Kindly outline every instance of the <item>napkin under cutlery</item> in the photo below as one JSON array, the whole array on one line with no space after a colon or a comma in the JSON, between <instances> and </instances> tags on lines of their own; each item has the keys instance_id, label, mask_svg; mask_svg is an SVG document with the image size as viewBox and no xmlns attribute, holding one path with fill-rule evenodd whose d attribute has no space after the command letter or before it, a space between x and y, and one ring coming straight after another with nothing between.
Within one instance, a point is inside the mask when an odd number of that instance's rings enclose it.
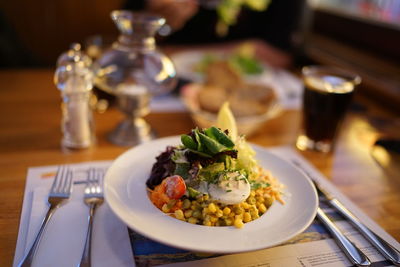
<instances>
[{"instance_id":1,"label":"napkin under cutlery","mask_svg":"<svg viewBox=\"0 0 400 267\"><path fill-rule=\"evenodd\" d=\"M46 231L43 236L36 254L33 266L57 266L61 267L66 266L76 266L80 261L84 245L86 233L88 208L83 201L83 195L84 185L75 185L73 194L68 202L59 208L58 212L54 214L52 220L47 227ZM98 210L95 217L93 233L93 266L135 266L126 225L119 220L112 212L107 204L103 204ZM47 210L47 199L49 188L45 187L38 187L33 190L32 205L27 232L27 242L24 249L28 249L30 243L33 242L34 237L40 227L40 223ZM15 260L14 266L19 261Z\"/></svg>"}]
</instances>

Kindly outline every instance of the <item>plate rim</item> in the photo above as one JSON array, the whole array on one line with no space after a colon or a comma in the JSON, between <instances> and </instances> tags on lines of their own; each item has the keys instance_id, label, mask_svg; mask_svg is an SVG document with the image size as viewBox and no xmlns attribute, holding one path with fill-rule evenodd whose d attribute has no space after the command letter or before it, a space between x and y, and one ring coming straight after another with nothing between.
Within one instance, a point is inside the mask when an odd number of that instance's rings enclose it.
<instances>
[{"instance_id":1,"label":"plate rim","mask_svg":"<svg viewBox=\"0 0 400 267\"><path fill-rule=\"evenodd\" d=\"M115 162L119 162L132 153L140 147L144 147L156 141L170 143L178 140L179 136L168 136L166 137L156 139L131 148L124 152L116 158L108 169L104 178L104 198L113 213L128 227L149 239L166 245L185 250L197 252L214 253L219 253L223 254L228 253L237 253L246 252L269 248L283 243L303 232L306 228L310 226L316 215L319 203L318 196L316 189L310 178L308 177L300 170L295 166L281 157L274 154L266 148L256 144L248 143L256 150L262 151L277 159L282 162L284 162L294 168L299 173L309 186L313 192L313 196L314 198L312 214L301 227L286 237L271 243L264 245L260 245L255 247L251 247L247 249L241 248L237 249L233 248L209 249L191 245L182 245L176 244L172 241L167 241L159 236L149 236L149 232L136 227L132 223L128 222L124 218L109 201L109 178L113 169L112 167L116 165ZM242 229L233 229L239 231Z\"/></svg>"}]
</instances>

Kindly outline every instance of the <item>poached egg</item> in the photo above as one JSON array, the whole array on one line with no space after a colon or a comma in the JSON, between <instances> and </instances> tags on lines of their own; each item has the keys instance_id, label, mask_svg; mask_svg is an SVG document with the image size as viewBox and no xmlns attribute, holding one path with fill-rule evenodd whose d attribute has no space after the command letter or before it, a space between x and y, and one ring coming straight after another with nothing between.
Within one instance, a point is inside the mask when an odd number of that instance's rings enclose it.
<instances>
[{"instance_id":1,"label":"poached egg","mask_svg":"<svg viewBox=\"0 0 400 267\"><path fill-rule=\"evenodd\" d=\"M247 179L244 175L236 171L229 172L223 173L219 175L217 183L213 184L209 184L208 188L208 192L211 198L223 204L229 205L230 204L238 204L246 200L250 194L251 189L250 184Z\"/></svg>"}]
</instances>

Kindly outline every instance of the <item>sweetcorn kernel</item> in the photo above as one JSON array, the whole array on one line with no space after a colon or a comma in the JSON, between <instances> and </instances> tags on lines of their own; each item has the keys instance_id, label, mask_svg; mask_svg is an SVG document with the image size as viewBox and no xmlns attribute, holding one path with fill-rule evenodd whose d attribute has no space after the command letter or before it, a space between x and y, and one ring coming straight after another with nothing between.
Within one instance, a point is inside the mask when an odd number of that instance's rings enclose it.
<instances>
[{"instance_id":1,"label":"sweetcorn kernel","mask_svg":"<svg viewBox=\"0 0 400 267\"><path fill-rule=\"evenodd\" d=\"M245 223L250 222L252 218L251 217L250 213L249 212L245 212L243 216L243 220Z\"/></svg>"},{"instance_id":2,"label":"sweetcorn kernel","mask_svg":"<svg viewBox=\"0 0 400 267\"><path fill-rule=\"evenodd\" d=\"M258 212L253 212L255 213L250 213L252 218L252 220L254 220L258 218L259 218L259 216Z\"/></svg>"},{"instance_id":3,"label":"sweetcorn kernel","mask_svg":"<svg viewBox=\"0 0 400 267\"><path fill-rule=\"evenodd\" d=\"M244 210L242 207L238 206L236 207L233 208L233 209L236 215L241 214L245 211Z\"/></svg>"},{"instance_id":4,"label":"sweetcorn kernel","mask_svg":"<svg viewBox=\"0 0 400 267\"><path fill-rule=\"evenodd\" d=\"M182 208L185 209L187 209L191 207L191 201L189 199L185 199L182 204Z\"/></svg>"},{"instance_id":5,"label":"sweetcorn kernel","mask_svg":"<svg viewBox=\"0 0 400 267\"><path fill-rule=\"evenodd\" d=\"M210 220L212 223L216 223L218 220L218 218L214 216L210 216Z\"/></svg>"},{"instance_id":6,"label":"sweetcorn kernel","mask_svg":"<svg viewBox=\"0 0 400 267\"><path fill-rule=\"evenodd\" d=\"M208 206L208 208L209 212L214 213L217 211L216 207L214 203L210 203Z\"/></svg>"},{"instance_id":7,"label":"sweetcorn kernel","mask_svg":"<svg viewBox=\"0 0 400 267\"><path fill-rule=\"evenodd\" d=\"M235 219L241 219L242 221L243 217L243 214L238 214L240 215L235 215Z\"/></svg>"},{"instance_id":8,"label":"sweetcorn kernel","mask_svg":"<svg viewBox=\"0 0 400 267\"><path fill-rule=\"evenodd\" d=\"M210 221L203 221L203 225L207 226L211 226L212 225Z\"/></svg>"},{"instance_id":9,"label":"sweetcorn kernel","mask_svg":"<svg viewBox=\"0 0 400 267\"><path fill-rule=\"evenodd\" d=\"M204 196L204 195L200 196L199 195L196 199L199 203L200 201L200 203L205 201Z\"/></svg>"},{"instance_id":10,"label":"sweetcorn kernel","mask_svg":"<svg viewBox=\"0 0 400 267\"><path fill-rule=\"evenodd\" d=\"M231 213L231 209L229 207L225 207L223 210L223 214L225 215L229 215Z\"/></svg>"},{"instance_id":11,"label":"sweetcorn kernel","mask_svg":"<svg viewBox=\"0 0 400 267\"><path fill-rule=\"evenodd\" d=\"M274 200L272 199L274 198L265 198L265 201L264 202L267 207L270 207L272 204Z\"/></svg>"},{"instance_id":12,"label":"sweetcorn kernel","mask_svg":"<svg viewBox=\"0 0 400 267\"><path fill-rule=\"evenodd\" d=\"M191 210L187 210L184 212L184 216L187 218L192 217L193 213L193 210L189 209Z\"/></svg>"},{"instance_id":13,"label":"sweetcorn kernel","mask_svg":"<svg viewBox=\"0 0 400 267\"><path fill-rule=\"evenodd\" d=\"M191 208L192 210L196 210L196 209L200 208L199 202L198 204L196 201L192 201L191 204Z\"/></svg>"},{"instance_id":14,"label":"sweetcorn kernel","mask_svg":"<svg viewBox=\"0 0 400 267\"><path fill-rule=\"evenodd\" d=\"M261 213L265 213L267 209L265 205L263 203L259 205L259 208L258 208Z\"/></svg>"},{"instance_id":15,"label":"sweetcorn kernel","mask_svg":"<svg viewBox=\"0 0 400 267\"><path fill-rule=\"evenodd\" d=\"M179 219L180 220L184 219L184 215L182 210L179 209L175 211L174 214L175 218Z\"/></svg>"},{"instance_id":16,"label":"sweetcorn kernel","mask_svg":"<svg viewBox=\"0 0 400 267\"><path fill-rule=\"evenodd\" d=\"M164 213L168 213L170 209L169 209L167 204L166 203L162 206L162 210Z\"/></svg>"},{"instance_id":17,"label":"sweetcorn kernel","mask_svg":"<svg viewBox=\"0 0 400 267\"><path fill-rule=\"evenodd\" d=\"M208 208L204 208L203 207L202 212L203 218L206 214L210 213L209 212Z\"/></svg>"},{"instance_id":18,"label":"sweetcorn kernel","mask_svg":"<svg viewBox=\"0 0 400 267\"><path fill-rule=\"evenodd\" d=\"M246 210L249 209L250 205L246 202L244 202L240 205Z\"/></svg>"},{"instance_id":19,"label":"sweetcorn kernel","mask_svg":"<svg viewBox=\"0 0 400 267\"><path fill-rule=\"evenodd\" d=\"M219 209L218 209L216 213L214 214L219 218L223 216L223 211Z\"/></svg>"},{"instance_id":20,"label":"sweetcorn kernel","mask_svg":"<svg viewBox=\"0 0 400 267\"><path fill-rule=\"evenodd\" d=\"M201 218L202 216L202 215L201 211L197 210L194 210L192 214L193 217L196 218Z\"/></svg>"},{"instance_id":21,"label":"sweetcorn kernel","mask_svg":"<svg viewBox=\"0 0 400 267\"><path fill-rule=\"evenodd\" d=\"M238 228L242 228L244 225L243 221L241 221L243 220L238 218L234 220L234 226Z\"/></svg>"},{"instance_id":22,"label":"sweetcorn kernel","mask_svg":"<svg viewBox=\"0 0 400 267\"><path fill-rule=\"evenodd\" d=\"M233 224L233 220L231 218L227 218L226 220L225 218L225 225L230 226Z\"/></svg>"},{"instance_id":23,"label":"sweetcorn kernel","mask_svg":"<svg viewBox=\"0 0 400 267\"><path fill-rule=\"evenodd\" d=\"M256 202L256 200L254 196L250 196L247 200L248 203L251 204L255 204Z\"/></svg>"},{"instance_id":24,"label":"sweetcorn kernel","mask_svg":"<svg viewBox=\"0 0 400 267\"><path fill-rule=\"evenodd\" d=\"M192 217L188 219L188 222L193 224L197 224L198 220L198 219Z\"/></svg>"},{"instance_id":25,"label":"sweetcorn kernel","mask_svg":"<svg viewBox=\"0 0 400 267\"><path fill-rule=\"evenodd\" d=\"M256 199L256 201L260 203L264 202L264 198L261 196L257 196Z\"/></svg>"}]
</instances>

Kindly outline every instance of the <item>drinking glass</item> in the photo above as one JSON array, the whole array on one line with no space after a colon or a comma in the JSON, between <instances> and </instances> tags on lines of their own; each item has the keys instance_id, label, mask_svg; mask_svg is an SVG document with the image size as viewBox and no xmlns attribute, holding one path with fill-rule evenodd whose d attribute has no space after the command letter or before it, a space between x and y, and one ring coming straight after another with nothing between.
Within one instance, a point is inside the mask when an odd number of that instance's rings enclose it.
<instances>
[{"instance_id":1,"label":"drinking glass","mask_svg":"<svg viewBox=\"0 0 400 267\"><path fill-rule=\"evenodd\" d=\"M361 77L347 70L339 68L324 66L307 66L302 69L302 74L304 86L303 101L303 123L301 132L296 141L296 147L301 150L311 150L323 152L328 152L332 151L338 131L352 100L355 88L361 83Z\"/></svg>"}]
</instances>

